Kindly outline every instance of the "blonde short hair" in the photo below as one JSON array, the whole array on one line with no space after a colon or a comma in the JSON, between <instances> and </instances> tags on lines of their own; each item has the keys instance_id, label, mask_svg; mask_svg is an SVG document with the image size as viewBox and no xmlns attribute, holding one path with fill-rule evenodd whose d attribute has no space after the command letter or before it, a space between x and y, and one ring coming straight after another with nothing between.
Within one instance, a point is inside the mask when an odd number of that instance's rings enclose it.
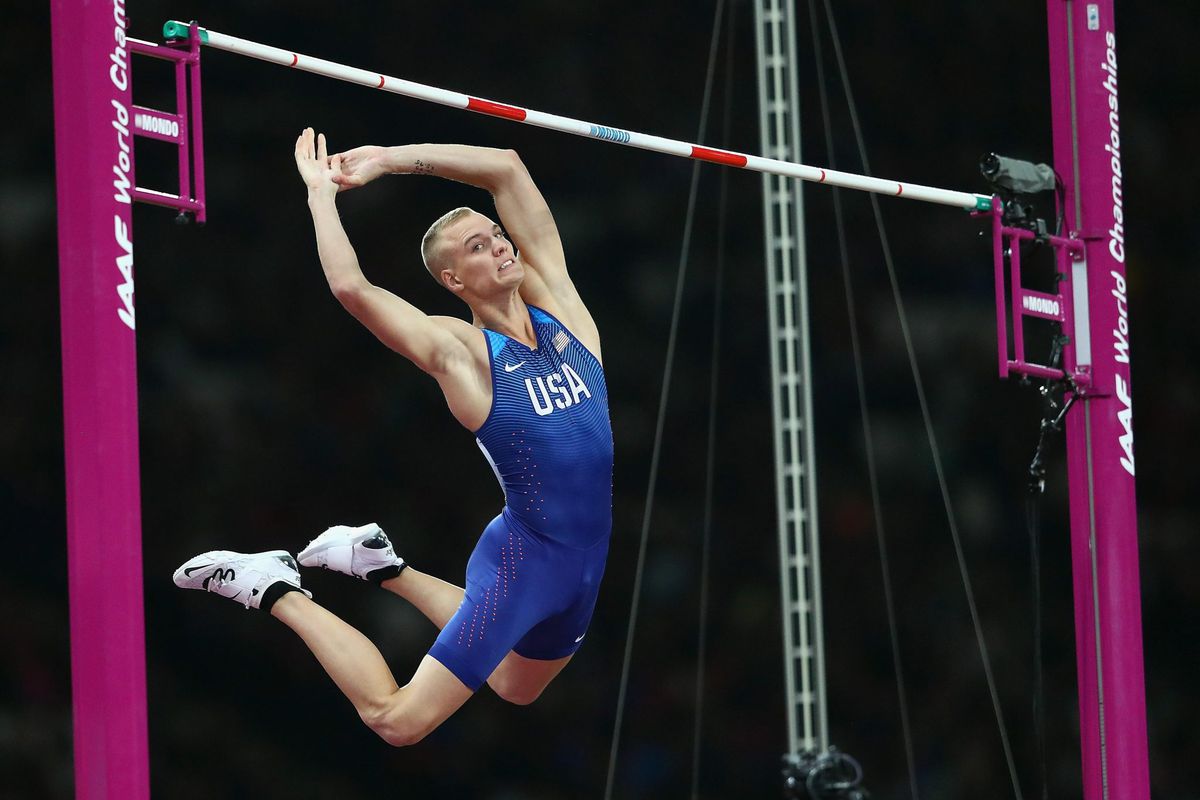
<instances>
[{"instance_id":1,"label":"blonde short hair","mask_svg":"<svg viewBox=\"0 0 1200 800\"><path fill-rule=\"evenodd\" d=\"M473 209L464 206L456 208L444 214L433 223L423 237L421 243L421 251L422 259L427 270L438 284L443 285L439 274L442 267L442 249L439 241L440 235L447 226L466 215L471 213L475 213Z\"/></svg>"}]
</instances>

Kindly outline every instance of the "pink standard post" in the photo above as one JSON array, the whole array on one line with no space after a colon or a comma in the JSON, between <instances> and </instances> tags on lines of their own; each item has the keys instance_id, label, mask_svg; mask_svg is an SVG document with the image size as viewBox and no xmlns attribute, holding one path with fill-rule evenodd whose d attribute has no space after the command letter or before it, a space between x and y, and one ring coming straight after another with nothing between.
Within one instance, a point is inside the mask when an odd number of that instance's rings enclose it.
<instances>
[{"instance_id":1,"label":"pink standard post","mask_svg":"<svg viewBox=\"0 0 1200 800\"><path fill-rule=\"evenodd\" d=\"M1068 471L1083 782L1085 800L1146 800L1150 797L1136 518L1125 245L1116 49L1113 1L1048 0L1048 16L1055 167L1066 183L1065 216L1068 229L1085 243L1087 289L1085 309L1075 308L1076 340L1088 337L1092 386L1067 416Z\"/></svg>"},{"instance_id":2,"label":"pink standard post","mask_svg":"<svg viewBox=\"0 0 1200 800\"><path fill-rule=\"evenodd\" d=\"M149 797L142 561L141 550L132 228L133 140L124 0L90 3L79 0L51 0L66 473L68 558L76 798L139 800Z\"/></svg>"}]
</instances>

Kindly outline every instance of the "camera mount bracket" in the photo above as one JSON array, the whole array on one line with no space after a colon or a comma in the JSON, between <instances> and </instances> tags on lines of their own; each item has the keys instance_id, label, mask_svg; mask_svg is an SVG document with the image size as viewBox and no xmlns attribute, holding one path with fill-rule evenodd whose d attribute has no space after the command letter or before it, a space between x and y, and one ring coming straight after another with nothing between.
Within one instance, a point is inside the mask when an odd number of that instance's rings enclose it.
<instances>
[{"instance_id":1,"label":"camera mount bracket","mask_svg":"<svg viewBox=\"0 0 1200 800\"><path fill-rule=\"evenodd\" d=\"M976 216L989 215L992 219L999 375L1002 380L1014 375L1067 381L1079 393L1084 393L1091 384L1091 367L1090 336L1075 337L1076 328L1088 331L1088 311L1085 252L1083 242L1074 236L1064 237L1043 232L1036 228L1014 227L1005 223L1005 202L997 195L989 212L976 212ZM1026 359L1023 324L1025 316L1057 322L1061 326L1063 337L1061 368L1032 362ZM1050 246L1054 250L1057 292L1051 294L1024 288L1021 279L1021 243L1029 241ZM1011 313L1013 358L1009 357L1008 327Z\"/></svg>"}]
</instances>

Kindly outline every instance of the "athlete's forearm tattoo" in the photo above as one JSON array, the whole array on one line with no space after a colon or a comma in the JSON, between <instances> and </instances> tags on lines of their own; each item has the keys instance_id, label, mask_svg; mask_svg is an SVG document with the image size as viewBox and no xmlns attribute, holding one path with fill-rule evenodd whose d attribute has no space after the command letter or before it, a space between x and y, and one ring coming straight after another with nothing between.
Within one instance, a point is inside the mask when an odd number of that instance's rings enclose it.
<instances>
[{"instance_id":1,"label":"athlete's forearm tattoo","mask_svg":"<svg viewBox=\"0 0 1200 800\"><path fill-rule=\"evenodd\" d=\"M414 174L434 174L434 169L433 165L427 162L417 159L414 164L413 171Z\"/></svg>"}]
</instances>

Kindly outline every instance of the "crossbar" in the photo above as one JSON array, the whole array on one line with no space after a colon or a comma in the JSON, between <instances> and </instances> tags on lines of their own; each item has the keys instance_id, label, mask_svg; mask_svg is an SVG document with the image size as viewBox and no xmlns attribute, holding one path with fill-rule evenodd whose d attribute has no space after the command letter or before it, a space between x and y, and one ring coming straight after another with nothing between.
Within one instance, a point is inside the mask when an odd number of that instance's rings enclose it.
<instances>
[{"instance_id":1,"label":"crossbar","mask_svg":"<svg viewBox=\"0 0 1200 800\"><path fill-rule=\"evenodd\" d=\"M989 211L992 203L991 196L950 190L850 173L702 146L682 141L606 126L475 97L313 57L231 36L200 27L198 33L202 45L420 100L472 111L571 134L662 153L847 188L955 207L972 211ZM183 39L189 35L190 24L170 20L163 27L164 38Z\"/></svg>"}]
</instances>

